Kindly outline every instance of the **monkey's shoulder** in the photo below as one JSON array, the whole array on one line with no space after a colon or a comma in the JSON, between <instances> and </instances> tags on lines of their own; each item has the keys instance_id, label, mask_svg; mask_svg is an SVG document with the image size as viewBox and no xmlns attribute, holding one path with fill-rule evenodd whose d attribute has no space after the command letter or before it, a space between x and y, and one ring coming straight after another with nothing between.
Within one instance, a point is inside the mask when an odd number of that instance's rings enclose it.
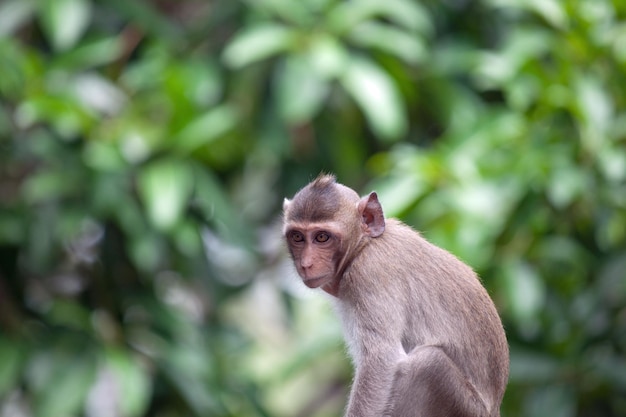
<instances>
[{"instance_id":1,"label":"monkey's shoulder","mask_svg":"<svg viewBox=\"0 0 626 417\"><path fill-rule=\"evenodd\" d=\"M392 247L396 250L402 250L408 252L413 253L422 259L427 258L439 259L443 262L450 263L456 265L461 264L468 269L469 267L447 250L436 245L427 240L421 233L399 220L391 218L386 220L387 227L382 242Z\"/></svg>"},{"instance_id":2,"label":"monkey's shoulder","mask_svg":"<svg viewBox=\"0 0 626 417\"><path fill-rule=\"evenodd\" d=\"M358 274L369 272L367 276L372 276L372 271L379 277L388 276L396 280L404 278L421 281L424 276L431 277L437 276L438 280L452 279L460 284L464 281L470 281L470 285L474 285L479 282L477 276L471 268L449 252L431 243L417 231L397 219L390 218L385 220L385 231L381 236L371 239L369 243L359 254L359 260L356 264L361 266L352 272Z\"/></svg>"},{"instance_id":3,"label":"monkey's shoulder","mask_svg":"<svg viewBox=\"0 0 626 417\"><path fill-rule=\"evenodd\" d=\"M412 257L423 255L431 255L431 252L445 251L431 243L426 239L415 229L397 219L391 218L385 219L385 232L378 238L374 238L371 242L373 251L380 252L389 252L395 255L412 255Z\"/></svg>"},{"instance_id":4,"label":"monkey's shoulder","mask_svg":"<svg viewBox=\"0 0 626 417\"><path fill-rule=\"evenodd\" d=\"M383 251L387 248L392 247L408 247L421 244L419 243L424 239L420 233L408 225L395 218L386 218L385 220L383 233L379 236L375 237L371 237L369 242L372 247L377 247L376 251Z\"/></svg>"}]
</instances>

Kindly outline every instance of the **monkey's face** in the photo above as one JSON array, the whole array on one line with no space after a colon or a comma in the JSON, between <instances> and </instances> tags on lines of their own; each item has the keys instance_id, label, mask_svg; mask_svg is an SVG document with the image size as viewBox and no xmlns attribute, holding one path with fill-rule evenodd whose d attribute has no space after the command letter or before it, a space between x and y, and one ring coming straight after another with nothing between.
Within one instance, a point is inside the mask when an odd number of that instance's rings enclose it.
<instances>
[{"instance_id":1,"label":"monkey's face","mask_svg":"<svg viewBox=\"0 0 626 417\"><path fill-rule=\"evenodd\" d=\"M375 192L361 199L355 191L336 182L334 176L322 175L297 193L292 200L285 199L283 205L283 233L298 272L307 286L313 288L320 287L330 294L337 296L339 287L339 276L362 245L369 239L380 236L384 230L384 216Z\"/></svg>"},{"instance_id":2,"label":"monkey's face","mask_svg":"<svg viewBox=\"0 0 626 417\"><path fill-rule=\"evenodd\" d=\"M340 249L341 245L341 236L336 232L332 231L329 225L319 224L310 224L305 227L291 227L286 231L285 236L287 243L297 271L307 286L311 288L316 288L324 285L332 281L336 274L338 263L341 257Z\"/></svg>"}]
</instances>

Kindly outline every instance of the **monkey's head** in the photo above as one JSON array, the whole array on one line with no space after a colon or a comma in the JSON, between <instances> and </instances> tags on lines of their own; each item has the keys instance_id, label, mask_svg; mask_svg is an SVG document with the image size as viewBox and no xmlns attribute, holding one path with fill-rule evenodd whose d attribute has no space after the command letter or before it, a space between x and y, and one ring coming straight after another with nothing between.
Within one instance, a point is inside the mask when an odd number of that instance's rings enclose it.
<instances>
[{"instance_id":1,"label":"monkey's head","mask_svg":"<svg viewBox=\"0 0 626 417\"><path fill-rule=\"evenodd\" d=\"M335 177L331 175L321 175L296 194L292 200L285 199L283 206L284 216L283 233L297 271L307 286L311 288L321 287L332 294L332 283L337 283L340 276L359 249L371 238L375 238L383 234L385 227L385 221L382 208L374 191L362 199L354 190L336 182Z\"/></svg>"}]
</instances>

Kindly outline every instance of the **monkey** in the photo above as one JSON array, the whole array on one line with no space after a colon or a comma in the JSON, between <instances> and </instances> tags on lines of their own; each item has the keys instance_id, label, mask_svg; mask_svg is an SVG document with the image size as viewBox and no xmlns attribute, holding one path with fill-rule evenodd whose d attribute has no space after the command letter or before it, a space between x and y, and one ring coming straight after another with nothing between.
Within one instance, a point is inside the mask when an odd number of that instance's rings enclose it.
<instances>
[{"instance_id":1,"label":"monkey","mask_svg":"<svg viewBox=\"0 0 626 417\"><path fill-rule=\"evenodd\" d=\"M335 175L322 174L283 203L283 237L298 274L308 288L322 288L334 300L355 371L344 417L498 417L509 373L509 350L503 326L494 304L474 271L452 254L430 243L411 227L394 218L385 218L377 194L373 192L361 198L354 190L337 182Z\"/></svg>"}]
</instances>

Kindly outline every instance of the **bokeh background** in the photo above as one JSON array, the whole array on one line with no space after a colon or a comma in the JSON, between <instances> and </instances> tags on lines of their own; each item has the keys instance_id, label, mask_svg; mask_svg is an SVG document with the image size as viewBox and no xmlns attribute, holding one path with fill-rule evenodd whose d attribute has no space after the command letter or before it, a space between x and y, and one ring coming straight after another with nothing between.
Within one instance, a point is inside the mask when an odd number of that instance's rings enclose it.
<instances>
[{"instance_id":1,"label":"bokeh background","mask_svg":"<svg viewBox=\"0 0 626 417\"><path fill-rule=\"evenodd\" d=\"M291 267L279 235L281 202L322 171L336 173L340 181L363 193L377 189L387 215L399 217L471 265L481 276L503 317L511 349L511 378L501 412L507 417L626 417L626 2L619 0L159 0L5 0L0 3L0 417L208 417L328 417L342 414L352 371L342 343L341 330L325 295L304 289Z\"/></svg>"}]
</instances>

